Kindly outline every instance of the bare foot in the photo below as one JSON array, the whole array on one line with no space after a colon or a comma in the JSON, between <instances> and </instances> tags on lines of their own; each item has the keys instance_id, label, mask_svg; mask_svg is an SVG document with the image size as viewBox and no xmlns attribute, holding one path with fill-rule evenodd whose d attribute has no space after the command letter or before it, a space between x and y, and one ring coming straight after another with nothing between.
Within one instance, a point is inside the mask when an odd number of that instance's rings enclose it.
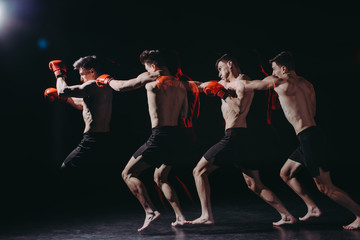
<instances>
[{"instance_id":1,"label":"bare foot","mask_svg":"<svg viewBox=\"0 0 360 240\"><path fill-rule=\"evenodd\" d=\"M360 219L359 217L355 219L355 221L348 225L344 226L343 225L343 229L348 230L360 230Z\"/></svg>"},{"instance_id":2,"label":"bare foot","mask_svg":"<svg viewBox=\"0 0 360 240\"><path fill-rule=\"evenodd\" d=\"M176 221L171 223L171 226L175 227L178 226L183 226L186 222L186 221L184 217L177 217Z\"/></svg>"},{"instance_id":3,"label":"bare foot","mask_svg":"<svg viewBox=\"0 0 360 240\"><path fill-rule=\"evenodd\" d=\"M322 213L318 207L314 207L314 208L309 209L307 213L304 217L300 217L299 220L302 221L306 221L312 218L316 217L320 217L322 214Z\"/></svg>"},{"instance_id":4,"label":"bare foot","mask_svg":"<svg viewBox=\"0 0 360 240\"><path fill-rule=\"evenodd\" d=\"M214 221L215 220L211 219L201 217L192 221L188 221L184 222L187 224L196 225L214 225Z\"/></svg>"},{"instance_id":5,"label":"bare foot","mask_svg":"<svg viewBox=\"0 0 360 240\"><path fill-rule=\"evenodd\" d=\"M160 216L160 213L158 211L154 211L154 212L150 214L146 214L145 220L143 226L137 230L139 231L137 232L140 232L144 230L150 226L150 224Z\"/></svg>"},{"instance_id":6,"label":"bare foot","mask_svg":"<svg viewBox=\"0 0 360 240\"><path fill-rule=\"evenodd\" d=\"M297 219L296 221L296 218L291 215L285 215L287 216L283 216L282 219L277 222L273 222L273 226L291 225L292 224L296 223Z\"/></svg>"}]
</instances>

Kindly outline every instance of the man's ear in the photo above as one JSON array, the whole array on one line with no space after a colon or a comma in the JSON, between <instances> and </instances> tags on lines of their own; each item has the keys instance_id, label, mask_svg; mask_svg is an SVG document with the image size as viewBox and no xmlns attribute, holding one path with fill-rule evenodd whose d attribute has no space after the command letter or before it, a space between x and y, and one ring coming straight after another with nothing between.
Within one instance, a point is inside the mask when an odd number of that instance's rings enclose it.
<instances>
[{"instance_id":1,"label":"man's ear","mask_svg":"<svg viewBox=\"0 0 360 240\"><path fill-rule=\"evenodd\" d=\"M233 67L233 63L230 59L229 61L226 62L228 63L226 63L229 68L231 69Z\"/></svg>"},{"instance_id":2,"label":"man's ear","mask_svg":"<svg viewBox=\"0 0 360 240\"><path fill-rule=\"evenodd\" d=\"M284 74L289 72L287 67L285 66L281 66L280 70L281 68L281 73Z\"/></svg>"},{"instance_id":3,"label":"man's ear","mask_svg":"<svg viewBox=\"0 0 360 240\"><path fill-rule=\"evenodd\" d=\"M94 77L95 78L97 78L98 74L94 68L92 68L89 70L90 72Z\"/></svg>"},{"instance_id":4,"label":"man's ear","mask_svg":"<svg viewBox=\"0 0 360 240\"><path fill-rule=\"evenodd\" d=\"M156 71L160 69L154 64L152 64L150 65L153 70Z\"/></svg>"}]
</instances>

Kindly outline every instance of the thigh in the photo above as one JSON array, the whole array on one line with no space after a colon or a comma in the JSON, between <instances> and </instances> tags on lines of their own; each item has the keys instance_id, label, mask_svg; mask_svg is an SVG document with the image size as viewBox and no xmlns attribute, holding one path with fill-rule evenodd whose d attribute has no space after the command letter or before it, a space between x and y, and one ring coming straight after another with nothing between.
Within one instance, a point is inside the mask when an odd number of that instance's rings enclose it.
<instances>
[{"instance_id":1,"label":"thigh","mask_svg":"<svg viewBox=\"0 0 360 240\"><path fill-rule=\"evenodd\" d=\"M63 163L66 167L81 167L85 165L89 165L91 164L96 152L95 153L94 148L86 147L79 145L67 156Z\"/></svg>"},{"instance_id":2,"label":"thigh","mask_svg":"<svg viewBox=\"0 0 360 240\"><path fill-rule=\"evenodd\" d=\"M134 157L131 158L125 167L123 171L124 174L130 174L134 176L138 176L141 172L150 167L151 167L151 165L144 161L142 155L141 155L136 158Z\"/></svg>"}]
</instances>

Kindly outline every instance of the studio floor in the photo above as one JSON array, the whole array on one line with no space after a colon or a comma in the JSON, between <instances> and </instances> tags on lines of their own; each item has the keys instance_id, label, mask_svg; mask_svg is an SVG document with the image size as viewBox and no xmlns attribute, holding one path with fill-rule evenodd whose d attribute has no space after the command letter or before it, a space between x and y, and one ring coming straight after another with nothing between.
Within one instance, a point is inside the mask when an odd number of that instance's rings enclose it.
<instances>
[{"instance_id":1,"label":"studio floor","mask_svg":"<svg viewBox=\"0 0 360 240\"><path fill-rule=\"evenodd\" d=\"M272 222L279 220L279 215L268 205L247 192L244 196L230 200L214 200L213 208L216 225L212 226L187 226L174 228L169 224L175 219L169 205L158 207L162 214L146 231L138 233L137 229L143 225L144 214L140 206L135 203L124 205L104 205L100 207L95 205L78 208L75 205L62 210L42 211L37 214L22 216L9 222L4 221L1 225L0 240L74 240L91 239L95 240L108 239L175 239L179 240L188 239L246 239L251 240L284 239L319 240L339 239L356 240L360 239L360 231L344 231L341 226L350 223L354 219L351 214L331 201L324 198L316 199L323 211L323 216L305 223L299 222L293 226L273 227ZM305 214L305 209L300 200L293 198L282 200L295 217L300 217ZM189 221L196 218L200 215L200 206L196 203L191 203L183 206L183 211Z\"/></svg>"}]
</instances>

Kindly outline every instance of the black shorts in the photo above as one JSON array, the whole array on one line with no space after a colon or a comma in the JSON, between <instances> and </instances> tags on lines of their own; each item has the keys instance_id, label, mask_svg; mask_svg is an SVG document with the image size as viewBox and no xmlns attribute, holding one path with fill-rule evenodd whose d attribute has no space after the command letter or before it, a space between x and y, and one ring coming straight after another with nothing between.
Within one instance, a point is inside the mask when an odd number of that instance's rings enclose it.
<instances>
[{"instance_id":1,"label":"black shorts","mask_svg":"<svg viewBox=\"0 0 360 240\"><path fill-rule=\"evenodd\" d=\"M233 128L225 130L225 136L217 143L210 148L203 156L206 160L215 159L213 164L219 166L226 166L230 165L239 168L247 169L252 170L258 170L258 166L257 162L255 158L251 157L252 153L253 139L247 128Z\"/></svg>"},{"instance_id":2,"label":"black shorts","mask_svg":"<svg viewBox=\"0 0 360 240\"><path fill-rule=\"evenodd\" d=\"M148 140L133 154L133 157L136 158L142 155L144 161L153 166L160 167L163 163L169 166L173 166L179 159L179 155L181 151L182 146L181 141L183 138L183 134L179 127L175 126L160 126L152 129L152 133Z\"/></svg>"},{"instance_id":3,"label":"black shorts","mask_svg":"<svg viewBox=\"0 0 360 240\"><path fill-rule=\"evenodd\" d=\"M87 132L83 134L83 138L79 144L67 157L64 162L66 167L80 167L90 165L94 165L103 159L104 156L103 153L108 151L107 146L108 148L109 138L110 134L108 132L102 133Z\"/></svg>"},{"instance_id":4,"label":"black shorts","mask_svg":"<svg viewBox=\"0 0 360 240\"><path fill-rule=\"evenodd\" d=\"M298 162L302 164L307 168L310 173L312 177L319 176L319 168L325 171L329 171L329 165L326 158L326 139L323 133L319 127L315 126L306 129L299 133L297 137L301 145L290 155L289 159Z\"/></svg>"}]
</instances>

